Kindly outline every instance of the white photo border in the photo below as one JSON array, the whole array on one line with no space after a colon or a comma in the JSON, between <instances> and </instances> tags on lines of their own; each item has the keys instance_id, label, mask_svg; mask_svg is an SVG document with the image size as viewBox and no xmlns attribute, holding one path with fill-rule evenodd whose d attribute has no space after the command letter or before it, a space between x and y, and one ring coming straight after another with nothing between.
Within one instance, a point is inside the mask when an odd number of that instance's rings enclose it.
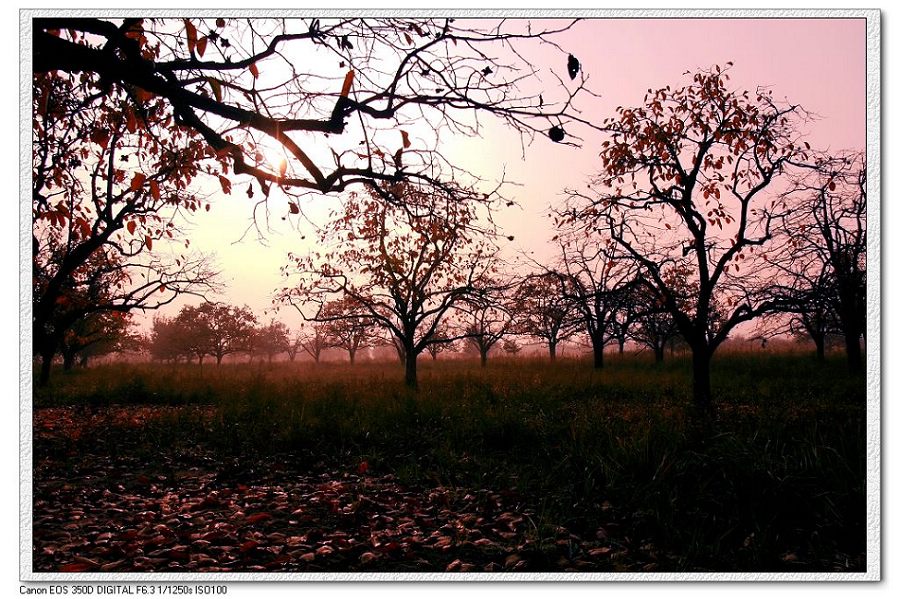
<instances>
[{"instance_id":1,"label":"white photo border","mask_svg":"<svg viewBox=\"0 0 900 599\"><path fill-rule=\"evenodd\" d=\"M20 580L29 582L184 581L237 581L430 582L462 581L475 582L530 582L629 581L642 582L747 581L792 582L880 581L882 559L881 500L881 430L883 413L881 399L881 124L881 12L877 9L639 9L581 9L567 10L533 9L465 10L451 9L377 9L241 10L229 9L167 10L151 9L94 10L80 9L26 9L19 11L20 55L20 153L19 271L20 337L19 422ZM447 17L569 18L733 18L808 19L862 18L866 19L866 142L868 196L877 199L867 206L867 362L867 539L866 572L841 573L819 572L789 573L785 572L639 573L600 572L596 573L360 573L68 573L34 572L32 568L32 509L33 493L32 416L33 412L31 302L31 231L30 188L31 166L32 19L44 16L143 17L250 17L433 16L438 13Z\"/></svg>"}]
</instances>

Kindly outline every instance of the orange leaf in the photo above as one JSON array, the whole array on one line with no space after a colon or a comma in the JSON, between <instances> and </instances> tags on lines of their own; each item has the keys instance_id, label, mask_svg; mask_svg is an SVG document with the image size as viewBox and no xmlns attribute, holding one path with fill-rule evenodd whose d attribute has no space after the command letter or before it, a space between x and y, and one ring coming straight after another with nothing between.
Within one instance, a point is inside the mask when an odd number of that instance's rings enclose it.
<instances>
[{"instance_id":1,"label":"orange leaf","mask_svg":"<svg viewBox=\"0 0 900 599\"><path fill-rule=\"evenodd\" d=\"M354 78L354 72L355 71L351 70L346 73L341 92L341 97L347 97L351 89Z\"/></svg>"},{"instance_id":2,"label":"orange leaf","mask_svg":"<svg viewBox=\"0 0 900 599\"><path fill-rule=\"evenodd\" d=\"M131 191L137 191L141 189L146 179L145 175L141 173L135 173L132 179L130 186Z\"/></svg>"}]
</instances>

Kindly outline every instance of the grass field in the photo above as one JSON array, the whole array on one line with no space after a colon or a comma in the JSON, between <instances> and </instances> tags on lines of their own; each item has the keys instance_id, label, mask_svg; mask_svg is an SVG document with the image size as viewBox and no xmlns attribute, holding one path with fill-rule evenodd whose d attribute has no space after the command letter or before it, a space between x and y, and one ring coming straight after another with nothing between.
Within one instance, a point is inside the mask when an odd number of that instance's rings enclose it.
<instances>
[{"instance_id":1,"label":"grass field","mask_svg":"<svg viewBox=\"0 0 900 599\"><path fill-rule=\"evenodd\" d=\"M859 571L865 569L866 465L865 379L848 375L839 355L824 365L802 355L735 354L718 357L712 365L716 413L707 419L691 414L689 361L676 358L659 367L637 356L611 356L604 371L595 371L583 361L492 360L484 370L474 362L420 360L420 391L407 391L397 363L300 363L197 365L111 364L54 376L52 386L35 391L35 570L66 570L387 570ZM211 548L205 535L216 517L231 524L223 542ZM169 494L185 503L178 510L166 503Z\"/></svg>"}]
</instances>

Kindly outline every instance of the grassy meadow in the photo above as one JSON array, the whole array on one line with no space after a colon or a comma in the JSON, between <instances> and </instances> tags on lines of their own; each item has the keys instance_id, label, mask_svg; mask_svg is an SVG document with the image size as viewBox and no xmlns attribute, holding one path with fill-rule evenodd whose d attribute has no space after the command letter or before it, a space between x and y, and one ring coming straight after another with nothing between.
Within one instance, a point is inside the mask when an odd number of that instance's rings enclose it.
<instances>
[{"instance_id":1,"label":"grassy meadow","mask_svg":"<svg viewBox=\"0 0 900 599\"><path fill-rule=\"evenodd\" d=\"M214 365L110 364L55 375L50 387L35 390L35 569L74 571L102 569L197 569L228 564L234 569L421 570L854 571L865 570L866 466L865 379L848 375L840 355L821 365L803 354L734 354L717 356L713 364L714 416L701 418L691 412L690 360L678 357L656 366L642 356L612 355L601 372L582 360L492 359L484 370L474 361L420 359L418 393L405 389L398 363L268 363ZM286 494L292 505L266 508L273 523L263 533L250 526L233 530L234 539L218 558L196 532L197 516L175 511L152 545L113 544L119 534L145 535L139 523L109 524L103 515L78 534L54 526L62 501L90 505L120 497L198 493L200 473L210 473L203 484L220 495L266 487L269 501ZM371 541L379 507L370 505L367 518L347 516L379 492L413 507L416 497L443 497L430 517L416 506L408 519L396 505L390 519L416 529L423 539L416 549ZM305 495L284 485L313 474L353 484L354 502L335 495L332 511L297 519L314 490ZM481 536L469 534L490 517L509 526ZM324 552L315 540L339 528L347 531ZM220 517L251 519L247 502ZM84 484L104 489L105 499L92 499ZM302 547L301 559L286 559L292 543ZM95 507L72 505L86 519Z\"/></svg>"}]
</instances>

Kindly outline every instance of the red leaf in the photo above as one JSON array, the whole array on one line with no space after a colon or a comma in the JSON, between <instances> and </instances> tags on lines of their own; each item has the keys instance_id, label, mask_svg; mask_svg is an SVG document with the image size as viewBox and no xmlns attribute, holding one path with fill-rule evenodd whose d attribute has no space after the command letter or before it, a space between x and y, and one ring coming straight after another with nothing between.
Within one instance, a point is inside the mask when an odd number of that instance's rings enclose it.
<instances>
[{"instance_id":1,"label":"red leaf","mask_svg":"<svg viewBox=\"0 0 900 599\"><path fill-rule=\"evenodd\" d=\"M110 135L108 131L100 129L95 129L97 130L92 131L90 136L92 141L100 145L103 149L107 148Z\"/></svg>"},{"instance_id":2,"label":"red leaf","mask_svg":"<svg viewBox=\"0 0 900 599\"><path fill-rule=\"evenodd\" d=\"M145 242L148 250L152 250L153 241L151 237L149 236L145 236Z\"/></svg>"},{"instance_id":3,"label":"red leaf","mask_svg":"<svg viewBox=\"0 0 900 599\"><path fill-rule=\"evenodd\" d=\"M133 191L137 191L141 189L146 179L145 175L141 173L135 173L133 177L129 188Z\"/></svg>"},{"instance_id":4,"label":"red leaf","mask_svg":"<svg viewBox=\"0 0 900 599\"><path fill-rule=\"evenodd\" d=\"M250 72L254 78L254 79L258 78L259 74L259 72L258 68L255 63L252 63L249 67Z\"/></svg>"},{"instance_id":5,"label":"red leaf","mask_svg":"<svg viewBox=\"0 0 900 599\"><path fill-rule=\"evenodd\" d=\"M359 465L357 469L358 474L365 474L367 471L369 466L367 461L362 461Z\"/></svg>"},{"instance_id":6,"label":"red leaf","mask_svg":"<svg viewBox=\"0 0 900 599\"><path fill-rule=\"evenodd\" d=\"M146 102L153 98L155 94L139 87L135 87L134 92L137 99L141 102Z\"/></svg>"},{"instance_id":7,"label":"red leaf","mask_svg":"<svg viewBox=\"0 0 900 599\"><path fill-rule=\"evenodd\" d=\"M217 18L216 21L216 26L217 28L221 28L225 27L226 23L224 19L222 18Z\"/></svg>"},{"instance_id":8,"label":"red leaf","mask_svg":"<svg viewBox=\"0 0 900 599\"><path fill-rule=\"evenodd\" d=\"M127 224L127 229L130 234L134 234L136 228L136 224L135 221L129 221Z\"/></svg>"},{"instance_id":9,"label":"red leaf","mask_svg":"<svg viewBox=\"0 0 900 599\"><path fill-rule=\"evenodd\" d=\"M222 189L225 194L231 194L231 183L229 179L219 174L219 179Z\"/></svg>"},{"instance_id":10,"label":"red leaf","mask_svg":"<svg viewBox=\"0 0 900 599\"><path fill-rule=\"evenodd\" d=\"M299 207L293 202L289 202L289 209L291 214L298 214L299 212Z\"/></svg>"},{"instance_id":11,"label":"red leaf","mask_svg":"<svg viewBox=\"0 0 900 599\"><path fill-rule=\"evenodd\" d=\"M410 147L411 143L409 139L409 136L407 132L403 130L400 131L402 137L403 145L404 149L408 149Z\"/></svg>"},{"instance_id":12,"label":"red leaf","mask_svg":"<svg viewBox=\"0 0 900 599\"><path fill-rule=\"evenodd\" d=\"M154 199L159 200L160 198L160 193L159 184L156 180L152 180L149 185L151 194Z\"/></svg>"},{"instance_id":13,"label":"red leaf","mask_svg":"<svg viewBox=\"0 0 900 599\"><path fill-rule=\"evenodd\" d=\"M208 40L206 36L205 36L197 40L196 45L197 54L201 57L204 55L207 45Z\"/></svg>"},{"instance_id":14,"label":"red leaf","mask_svg":"<svg viewBox=\"0 0 900 599\"><path fill-rule=\"evenodd\" d=\"M272 518L271 514L266 512L262 512L247 516L246 520L248 524L255 524L262 521L268 520Z\"/></svg>"},{"instance_id":15,"label":"red leaf","mask_svg":"<svg viewBox=\"0 0 900 599\"><path fill-rule=\"evenodd\" d=\"M258 542L254 540L249 540L240 545L240 552L247 552L259 546Z\"/></svg>"},{"instance_id":16,"label":"red leaf","mask_svg":"<svg viewBox=\"0 0 900 599\"><path fill-rule=\"evenodd\" d=\"M195 26L187 19L183 19L185 26L186 33L187 39L187 43L189 52L193 54L195 50L197 42L197 32Z\"/></svg>"}]
</instances>

